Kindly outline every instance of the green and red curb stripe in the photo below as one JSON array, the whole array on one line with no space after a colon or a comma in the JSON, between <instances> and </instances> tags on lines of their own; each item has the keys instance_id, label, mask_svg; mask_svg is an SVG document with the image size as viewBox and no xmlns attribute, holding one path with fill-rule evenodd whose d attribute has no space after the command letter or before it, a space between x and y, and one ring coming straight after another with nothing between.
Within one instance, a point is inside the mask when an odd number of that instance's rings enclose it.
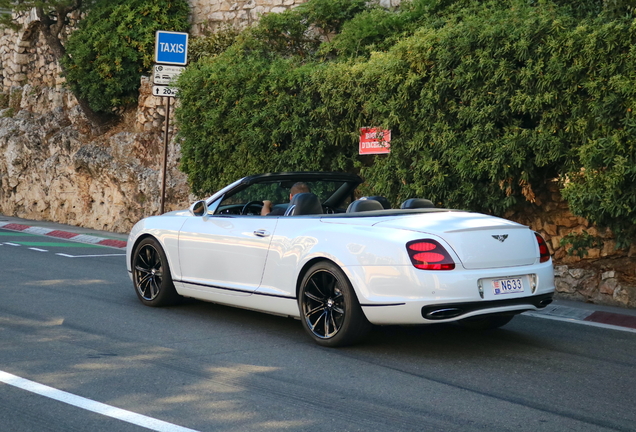
<instances>
[{"instance_id":1,"label":"green and red curb stripe","mask_svg":"<svg viewBox=\"0 0 636 432\"><path fill-rule=\"evenodd\" d=\"M122 249L126 248L127 241L122 240L112 239L83 234L74 233L70 232L52 229L32 226L14 223L0 222L0 228L13 231L23 232L31 234L60 238L76 242L100 245L105 246Z\"/></svg>"}]
</instances>

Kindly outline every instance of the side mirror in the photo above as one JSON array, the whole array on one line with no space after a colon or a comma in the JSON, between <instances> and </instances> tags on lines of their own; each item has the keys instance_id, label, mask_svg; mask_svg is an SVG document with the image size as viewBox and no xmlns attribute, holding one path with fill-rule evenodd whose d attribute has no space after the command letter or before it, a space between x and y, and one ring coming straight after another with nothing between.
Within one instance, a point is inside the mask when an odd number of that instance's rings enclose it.
<instances>
[{"instance_id":1,"label":"side mirror","mask_svg":"<svg viewBox=\"0 0 636 432\"><path fill-rule=\"evenodd\" d=\"M207 214L207 206L206 201L202 200L196 202L190 206L189 210L192 215L195 216L199 217L204 216Z\"/></svg>"}]
</instances>

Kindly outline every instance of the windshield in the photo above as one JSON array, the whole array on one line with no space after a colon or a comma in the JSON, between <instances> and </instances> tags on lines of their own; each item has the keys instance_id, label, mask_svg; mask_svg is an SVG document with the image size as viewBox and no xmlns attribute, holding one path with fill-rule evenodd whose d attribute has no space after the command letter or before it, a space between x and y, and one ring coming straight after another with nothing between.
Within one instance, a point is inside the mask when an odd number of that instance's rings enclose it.
<instances>
[{"instance_id":1,"label":"windshield","mask_svg":"<svg viewBox=\"0 0 636 432\"><path fill-rule=\"evenodd\" d=\"M292 191L292 187L300 182L294 181L263 181L249 186L234 193L224 196L220 204L216 209L215 214L248 214L253 215L257 214L258 207L265 200L271 201L274 206L286 206L289 202ZM344 211L351 200L350 194L341 197L337 194L344 187L346 182L342 181L317 180L301 182L307 187L308 191L317 195L321 203L327 202L336 207L334 211L340 210ZM333 202L335 197L337 202Z\"/></svg>"}]
</instances>

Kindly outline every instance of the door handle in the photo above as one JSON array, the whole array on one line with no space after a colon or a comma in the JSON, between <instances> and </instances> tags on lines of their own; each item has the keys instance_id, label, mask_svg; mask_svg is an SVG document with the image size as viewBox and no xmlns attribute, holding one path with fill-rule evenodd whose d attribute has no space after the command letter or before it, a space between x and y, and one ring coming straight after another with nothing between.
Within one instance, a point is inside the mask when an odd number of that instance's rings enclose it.
<instances>
[{"instance_id":1,"label":"door handle","mask_svg":"<svg viewBox=\"0 0 636 432\"><path fill-rule=\"evenodd\" d=\"M258 237L266 237L270 235L271 234L267 231L263 229L259 229L259 230L254 231L254 235Z\"/></svg>"}]
</instances>

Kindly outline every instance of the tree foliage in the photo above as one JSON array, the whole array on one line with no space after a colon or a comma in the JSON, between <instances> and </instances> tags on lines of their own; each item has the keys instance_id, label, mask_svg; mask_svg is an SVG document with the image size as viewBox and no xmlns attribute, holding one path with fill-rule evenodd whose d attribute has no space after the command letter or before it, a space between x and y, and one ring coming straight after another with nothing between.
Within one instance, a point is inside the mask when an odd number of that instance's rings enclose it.
<instances>
[{"instance_id":1,"label":"tree foliage","mask_svg":"<svg viewBox=\"0 0 636 432\"><path fill-rule=\"evenodd\" d=\"M181 129L183 165L195 193L209 193L232 180L250 173L310 169L359 171L366 180L366 192L388 196L395 204L409 197L428 197L440 205L501 214L558 181L574 213L615 231L624 243L636 238L636 123L633 118L636 89L636 30L632 1L507 0L503 1L439 0L412 0L394 12L362 4L326 32L311 30L331 20L330 0L312 0L304 6L264 20L256 27L242 32L228 49L215 57L203 58L188 68L180 81L182 102L177 114ZM374 126L392 129L391 155L362 158L356 154L359 127ZM307 10L324 11L310 16Z\"/></svg>"},{"instance_id":2,"label":"tree foliage","mask_svg":"<svg viewBox=\"0 0 636 432\"><path fill-rule=\"evenodd\" d=\"M190 28L188 22L189 6L187 0L109 0L96 3L70 37L66 46L69 56L63 59L67 81L73 90L88 101L92 109L99 112L109 112L114 108L136 101L141 76L150 70L153 62L155 34L156 30L179 31L186 31Z\"/></svg>"}]
</instances>

